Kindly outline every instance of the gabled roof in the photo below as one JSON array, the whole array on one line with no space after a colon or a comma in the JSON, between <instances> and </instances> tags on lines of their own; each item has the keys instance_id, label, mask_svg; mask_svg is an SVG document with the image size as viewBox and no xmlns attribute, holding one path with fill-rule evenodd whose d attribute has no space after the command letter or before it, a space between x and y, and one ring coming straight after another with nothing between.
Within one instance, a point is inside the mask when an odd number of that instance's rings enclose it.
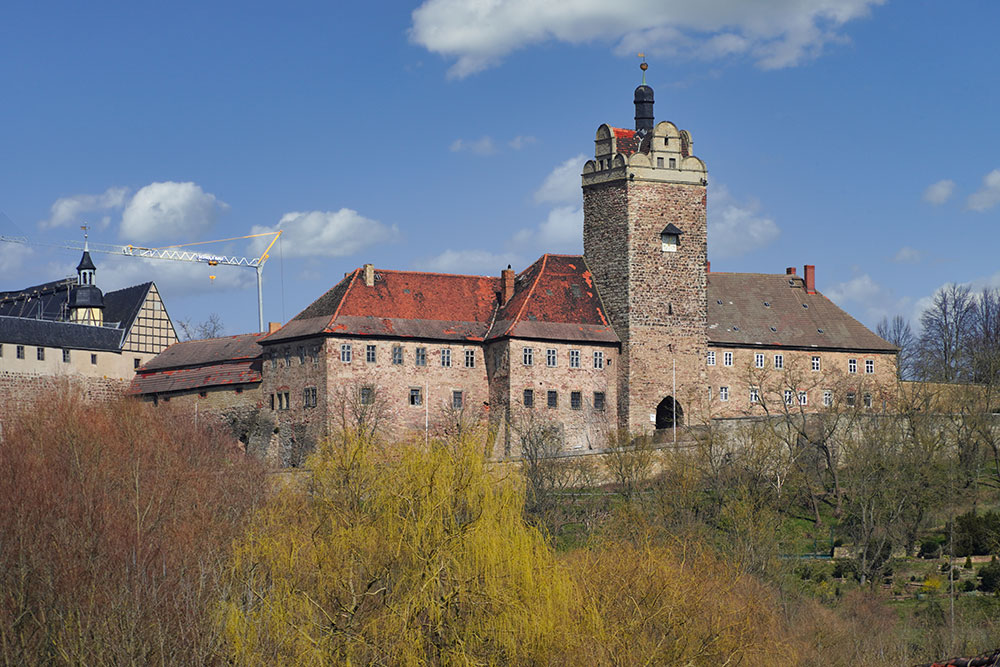
<instances>
[{"instance_id":1,"label":"gabled roof","mask_svg":"<svg viewBox=\"0 0 1000 667\"><path fill-rule=\"evenodd\" d=\"M345 334L452 340L484 340L495 313L500 280L495 277L400 271L376 270L373 287L365 286L363 269L357 269L276 332L264 338L262 344L321 334Z\"/></svg>"},{"instance_id":2,"label":"gabled roof","mask_svg":"<svg viewBox=\"0 0 1000 667\"><path fill-rule=\"evenodd\" d=\"M141 370L148 371L179 368L221 363L229 361L243 361L261 358L262 350L256 341L265 333L251 333L240 335L178 342L171 345L143 366Z\"/></svg>"},{"instance_id":3,"label":"gabled roof","mask_svg":"<svg viewBox=\"0 0 1000 667\"><path fill-rule=\"evenodd\" d=\"M750 345L845 349L862 351L895 352L897 348L876 335L820 293L807 294L800 276L780 274L727 273L708 273L708 342L721 345Z\"/></svg>"},{"instance_id":4,"label":"gabled roof","mask_svg":"<svg viewBox=\"0 0 1000 667\"><path fill-rule=\"evenodd\" d=\"M25 317L49 319L57 319L65 314L65 304L69 302L71 288L77 283L76 278L66 278L61 280L46 283L17 290L0 292L0 315L16 317Z\"/></svg>"},{"instance_id":5,"label":"gabled roof","mask_svg":"<svg viewBox=\"0 0 1000 667\"><path fill-rule=\"evenodd\" d=\"M104 321L110 323L117 323L120 328L128 331L140 311L145 298L153 284L151 281L104 294Z\"/></svg>"},{"instance_id":6,"label":"gabled roof","mask_svg":"<svg viewBox=\"0 0 1000 667\"><path fill-rule=\"evenodd\" d=\"M515 279L515 293L500 310L488 334L488 338L514 337L538 339L618 343L619 340L609 322L592 276L582 256L553 255L545 254Z\"/></svg>"},{"instance_id":7,"label":"gabled roof","mask_svg":"<svg viewBox=\"0 0 1000 667\"><path fill-rule=\"evenodd\" d=\"M0 342L56 348L67 348L100 351L121 351L122 331L118 328L97 326L68 322L4 316L0 315Z\"/></svg>"}]
</instances>

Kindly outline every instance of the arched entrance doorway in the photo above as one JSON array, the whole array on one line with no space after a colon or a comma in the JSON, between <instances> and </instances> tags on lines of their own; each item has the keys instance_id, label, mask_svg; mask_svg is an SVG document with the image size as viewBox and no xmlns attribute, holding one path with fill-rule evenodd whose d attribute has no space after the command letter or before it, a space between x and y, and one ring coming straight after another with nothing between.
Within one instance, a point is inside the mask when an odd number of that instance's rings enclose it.
<instances>
[{"instance_id":1,"label":"arched entrance doorway","mask_svg":"<svg viewBox=\"0 0 1000 667\"><path fill-rule=\"evenodd\" d=\"M656 410L656 429L666 429L673 428L676 420L676 426L683 426L683 410L681 405L674 401L673 397L668 396L659 403Z\"/></svg>"}]
</instances>

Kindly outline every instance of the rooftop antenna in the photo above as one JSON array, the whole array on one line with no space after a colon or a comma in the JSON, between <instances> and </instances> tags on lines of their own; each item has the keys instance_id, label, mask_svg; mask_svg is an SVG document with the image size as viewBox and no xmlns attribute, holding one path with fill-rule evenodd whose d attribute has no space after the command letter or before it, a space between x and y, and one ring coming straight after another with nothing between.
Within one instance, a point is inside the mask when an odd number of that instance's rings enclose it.
<instances>
[{"instance_id":1,"label":"rooftop antenna","mask_svg":"<svg viewBox=\"0 0 1000 667\"><path fill-rule=\"evenodd\" d=\"M648 65L645 59L646 58L644 53L641 52L637 54L637 57L642 58L642 61L640 65L640 69L642 70L642 81L641 85L646 86L646 80L645 75L647 68L648 70Z\"/></svg>"}]
</instances>

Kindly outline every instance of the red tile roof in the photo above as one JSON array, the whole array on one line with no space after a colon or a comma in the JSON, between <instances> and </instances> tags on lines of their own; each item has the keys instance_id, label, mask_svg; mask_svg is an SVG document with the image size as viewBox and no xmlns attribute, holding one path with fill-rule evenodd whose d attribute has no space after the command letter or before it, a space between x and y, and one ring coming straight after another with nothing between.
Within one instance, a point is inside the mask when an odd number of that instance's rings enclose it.
<instances>
[{"instance_id":1,"label":"red tile roof","mask_svg":"<svg viewBox=\"0 0 1000 667\"><path fill-rule=\"evenodd\" d=\"M708 342L723 345L754 345L843 349L886 352L896 352L896 348L872 332L820 293L808 294L803 287L803 277L783 274L717 273L708 274Z\"/></svg>"},{"instance_id":2,"label":"red tile roof","mask_svg":"<svg viewBox=\"0 0 1000 667\"><path fill-rule=\"evenodd\" d=\"M257 383L261 382L262 349L256 341L265 335L260 332L226 337L181 342L173 344L138 370L129 389L130 394L150 394L193 390L216 386Z\"/></svg>"},{"instance_id":3,"label":"red tile roof","mask_svg":"<svg viewBox=\"0 0 1000 667\"><path fill-rule=\"evenodd\" d=\"M612 127L612 130L616 139L616 152L626 155L631 155L639 150L641 141L641 137L637 136L636 130Z\"/></svg>"}]
</instances>

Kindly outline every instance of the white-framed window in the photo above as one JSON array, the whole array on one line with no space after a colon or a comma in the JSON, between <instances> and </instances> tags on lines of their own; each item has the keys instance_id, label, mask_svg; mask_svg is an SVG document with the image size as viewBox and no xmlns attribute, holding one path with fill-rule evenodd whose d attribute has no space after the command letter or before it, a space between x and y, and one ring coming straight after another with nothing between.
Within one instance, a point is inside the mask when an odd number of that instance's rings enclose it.
<instances>
[{"instance_id":1,"label":"white-framed window","mask_svg":"<svg viewBox=\"0 0 1000 667\"><path fill-rule=\"evenodd\" d=\"M366 363L376 363L376 353L377 349L375 344L367 344L366 347ZM315 360L315 354L314 357Z\"/></svg>"},{"instance_id":2,"label":"white-framed window","mask_svg":"<svg viewBox=\"0 0 1000 667\"><path fill-rule=\"evenodd\" d=\"M318 365L319 359L319 350L318 346L312 346L309 351L311 357L311 361L313 365Z\"/></svg>"},{"instance_id":3,"label":"white-framed window","mask_svg":"<svg viewBox=\"0 0 1000 667\"><path fill-rule=\"evenodd\" d=\"M874 360L868 358L865 362L865 374L874 374Z\"/></svg>"},{"instance_id":4,"label":"white-framed window","mask_svg":"<svg viewBox=\"0 0 1000 667\"><path fill-rule=\"evenodd\" d=\"M305 352L305 348L302 346L298 346L297 351L298 357L300 361L300 365L304 365L306 356Z\"/></svg>"},{"instance_id":5,"label":"white-framed window","mask_svg":"<svg viewBox=\"0 0 1000 667\"><path fill-rule=\"evenodd\" d=\"M856 393L852 391L846 393L846 403L848 407L854 407L856 404Z\"/></svg>"},{"instance_id":6,"label":"white-framed window","mask_svg":"<svg viewBox=\"0 0 1000 667\"><path fill-rule=\"evenodd\" d=\"M707 351L706 362L708 366L716 366L716 358L715 351Z\"/></svg>"},{"instance_id":7,"label":"white-framed window","mask_svg":"<svg viewBox=\"0 0 1000 667\"><path fill-rule=\"evenodd\" d=\"M70 361L70 350L68 349L63 349L62 352L63 362L65 363L69 363ZM138 364L136 364L135 368L138 368Z\"/></svg>"},{"instance_id":8,"label":"white-framed window","mask_svg":"<svg viewBox=\"0 0 1000 667\"><path fill-rule=\"evenodd\" d=\"M604 351L595 351L593 354L593 364L595 369L604 369Z\"/></svg>"},{"instance_id":9,"label":"white-framed window","mask_svg":"<svg viewBox=\"0 0 1000 667\"><path fill-rule=\"evenodd\" d=\"M733 366L733 352L724 352L723 357L723 365L729 367Z\"/></svg>"},{"instance_id":10,"label":"white-framed window","mask_svg":"<svg viewBox=\"0 0 1000 667\"><path fill-rule=\"evenodd\" d=\"M863 395L864 407L867 408L871 408L873 403L873 399L871 393L866 393Z\"/></svg>"},{"instance_id":11,"label":"white-framed window","mask_svg":"<svg viewBox=\"0 0 1000 667\"><path fill-rule=\"evenodd\" d=\"M97 365L98 361L98 356L95 352L90 355L91 357L91 364L93 365Z\"/></svg>"},{"instance_id":12,"label":"white-framed window","mask_svg":"<svg viewBox=\"0 0 1000 667\"><path fill-rule=\"evenodd\" d=\"M756 368L760 368L760 369L764 368L765 362L765 355L762 353L756 353L754 362Z\"/></svg>"},{"instance_id":13,"label":"white-framed window","mask_svg":"<svg viewBox=\"0 0 1000 667\"><path fill-rule=\"evenodd\" d=\"M422 405L423 400L421 388L410 388L409 393L409 406L418 406Z\"/></svg>"},{"instance_id":14,"label":"white-framed window","mask_svg":"<svg viewBox=\"0 0 1000 667\"><path fill-rule=\"evenodd\" d=\"M15 351L17 359L25 359L25 345L16 345Z\"/></svg>"},{"instance_id":15,"label":"white-framed window","mask_svg":"<svg viewBox=\"0 0 1000 667\"><path fill-rule=\"evenodd\" d=\"M303 408L313 408L317 407L317 389L314 387L306 387L303 391Z\"/></svg>"},{"instance_id":16,"label":"white-framed window","mask_svg":"<svg viewBox=\"0 0 1000 667\"><path fill-rule=\"evenodd\" d=\"M829 390L824 390L823 395L823 407L831 407L833 403L833 392Z\"/></svg>"},{"instance_id":17,"label":"white-framed window","mask_svg":"<svg viewBox=\"0 0 1000 667\"><path fill-rule=\"evenodd\" d=\"M352 345L346 343L341 345L340 354L340 358L342 362L347 363L351 363L352 359Z\"/></svg>"},{"instance_id":18,"label":"white-framed window","mask_svg":"<svg viewBox=\"0 0 1000 667\"><path fill-rule=\"evenodd\" d=\"M749 390L749 403L754 404L759 403L760 401L759 389L756 387L751 387Z\"/></svg>"},{"instance_id":19,"label":"white-framed window","mask_svg":"<svg viewBox=\"0 0 1000 667\"><path fill-rule=\"evenodd\" d=\"M808 395L806 391L798 391L798 401L800 406L804 406L808 405Z\"/></svg>"},{"instance_id":20,"label":"white-framed window","mask_svg":"<svg viewBox=\"0 0 1000 667\"><path fill-rule=\"evenodd\" d=\"M857 359L848 359L848 372L853 374L857 372Z\"/></svg>"},{"instance_id":21,"label":"white-framed window","mask_svg":"<svg viewBox=\"0 0 1000 667\"><path fill-rule=\"evenodd\" d=\"M43 347L38 347L36 351L36 357L38 361L44 361L45 359L45 348Z\"/></svg>"},{"instance_id":22,"label":"white-framed window","mask_svg":"<svg viewBox=\"0 0 1000 667\"><path fill-rule=\"evenodd\" d=\"M783 369L783 354L774 354L774 369Z\"/></svg>"},{"instance_id":23,"label":"white-framed window","mask_svg":"<svg viewBox=\"0 0 1000 667\"><path fill-rule=\"evenodd\" d=\"M466 350L464 355L465 359L465 368L475 368L475 350Z\"/></svg>"},{"instance_id":24,"label":"white-framed window","mask_svg":"<svg viewBox=\"0 0 1000 667\"><path fill-rule=\"evenodd\" d=\"M392 365L401 365L403 362L403 348L400 346L393 346L392 351Z\"/></svg>"},{"instance_id":25,"label":"white-framed window","mask_svg":"<svg viewBox=\"0 0 1000 667\"><path fill-rule=\"evenodd\" d=\"M415 351L415 366L427 366L427 359L426 348L422 347L417 347Z\"/></svg>"},{"instance_id":26,"label":"white-framed window","mask_svg":"<svg viewBox=\"0 0 1000 667\"><path fill-rule=\"evenodd\" d=\"M523 348L523 364L526 366L533 366L533 348L529 348L525 347L527 348Z\"/></svg>"},{"instance_id":27,"label":"white-framed window","mask_svg":"<svg viewBox=\"0 0 1000 667\"><path fill-rule=\"evenodd\" d=\"M451 350L447 348L443 348L441 351L441 367L451 367Z\"/></svg>"},{"instance_id":28,"label":"white-framed window","mask_svg":"<svg viewBox=\"0 0 1000 667\"><path fill-rule=\"evenodd\" d=\"M793 397L793 393L791 389L786 389L783 394L784 396L784 401L786 405L792 405Z\"/></svg>"},{"instance_id":29,"label":"white-framed window","mask_svg":"<svg viewBox=\"0 0 1000 667\"><path fill-rule=\"evenodd\" d=\"M549 367L555 367L557 364L557 350L550 348L546 350L546 365Z\"/></svg>"},{"instance_id":30,"label":"white-framed window","mask_svg":"<svg viewBox=\"0 0 1000 667\"><path fill-rule=\"evenodd\" d=\"M719 400L725 402L729 400L729 386L720 386L719 391Z\"/></svg>"},{"instance_id":31,"label":"white-framed window","mask_svg":"<svg viewBox=\"0 0 1000 667\"><path fill-rule=\"evenodd\" d=\"M819 356L812 356L811 361L811 371L821 371L821 360Z\"/></svg>"},{"instance_id":32,"label":"white-framed window","mask_svg":"<svg viewBox=\"0 0 1000 667\"><path fill-rule=\"evenodd\" d=\"M569 353L570 364L569 364L571 368L581 368L580 359L580 350L570 350Z\"/></svg>"}]
</instances>

